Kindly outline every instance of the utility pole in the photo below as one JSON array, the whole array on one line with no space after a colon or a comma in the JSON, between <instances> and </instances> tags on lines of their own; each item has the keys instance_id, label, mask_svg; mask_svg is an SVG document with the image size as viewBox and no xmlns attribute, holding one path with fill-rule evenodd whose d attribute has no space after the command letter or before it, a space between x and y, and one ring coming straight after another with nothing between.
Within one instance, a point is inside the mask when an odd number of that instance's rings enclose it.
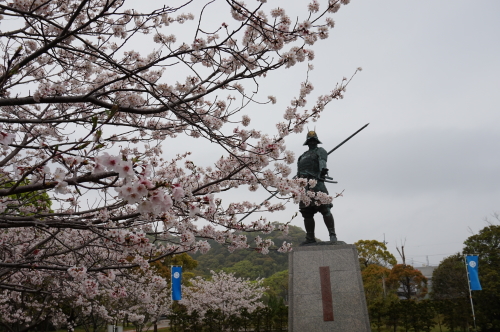
<instances>
[{"instance_id":1,"label":"utility pole","mask_svg":"<svg viewBox=\"0 0 500 332\"><path fill-rule=\"evenodd\" d=\"M384 299L386 298L386 290L385 279L385 275L382 276L383 289Z\"/></svg>"}]
</instances>

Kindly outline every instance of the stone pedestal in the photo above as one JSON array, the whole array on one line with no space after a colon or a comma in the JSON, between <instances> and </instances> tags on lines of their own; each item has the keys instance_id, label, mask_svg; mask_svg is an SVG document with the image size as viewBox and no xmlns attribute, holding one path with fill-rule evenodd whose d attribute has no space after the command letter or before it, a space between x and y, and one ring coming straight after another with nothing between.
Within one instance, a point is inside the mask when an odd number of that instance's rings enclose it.
<instances>
[{"instance_id":1,"label":"stone pedestal","mask_svg":"<svg viewBox=\"0 0 500 332\"><path fill-rule=\"evenodd\" d=\"M289 332L321 332L325 331L346 332L367 332L371 331L356 247L352 245L345 244L341 245L322 245L295 247L289 255Z\"/></svg>"}]
</instances>

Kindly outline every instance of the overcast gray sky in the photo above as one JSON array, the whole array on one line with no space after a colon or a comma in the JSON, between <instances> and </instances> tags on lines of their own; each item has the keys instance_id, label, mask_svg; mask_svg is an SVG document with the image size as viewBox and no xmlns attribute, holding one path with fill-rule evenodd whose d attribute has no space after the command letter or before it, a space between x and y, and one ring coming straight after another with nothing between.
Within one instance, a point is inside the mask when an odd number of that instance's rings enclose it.
<instances>
[{"instance_id":1,"label":"overcast gray sky","mask_svg":"<svg viewBox=\"0 0 500 332\"><path fill-rule=\"evenodd\" d=\"M315 68L310 77L317 93L324 93L338 80L351 75L359 65L363 68L348 87L345 99L331 104L315 127L327 151L366 123L371 123L366 129L329 157L330 174L340 183L328 185L330 193L344 191L344 197L335 200L333 210L339 239L349 243L364 239L386 240L391 251L397 255L395 246L404 243L408 261L419 267L428 260L431 265L436 265L445 257L462 250L464 239L487 225L483 219L500 210L500 2L494 0L477 2L450 0L442 1L354 0L335 15L336 26L328 39L316 48ZM281 73L271 78L268 86L260 87L271 91L280 86L278 106L285 107L297 89L291 78L304 73L298 70ZM288 147L300 155L305 134L288 139ZM317 214L317 237L327 240L326 228ZM303 227L301 218L296 218L292 224ZM296 207L291 206L283 218L290 216Z\"/></svg>"},{"instance_id":2,"label":"overcast gray sky","mask_svg":"<svg viewBox=\"0 0 500 332\"><path fill-rule=\"evenodd\" d=\"M332 104L316 128L325 148L332 147L367 122L371 124L355 138L330 156L329 169L339 184L328 186L331 191L345 190L344 197L335 200L333 208L339 239L352 243L360 239L387 239L389 249L396 254L395 246L404 242L408 260L419 266L428 259L431 264L438 264L441 259L461 250L464 239L485 226L484 218L500 210L500 2L494 0L477 2L450 0L442 1L354 0L337 13L331 37L317 49L316 70L310 74L317 91L330 80L349 75L358 65L364 69L350 84L344 100ZM295 143L299 154L302 135L294 141L290 140L288 146ZM326 239L326 228L322 225L320 238ZM298 218L293 224L302 225Z\"/></svg>"},{"instance_id":3,"label":"overcast gray sky","mask_svg":"<svg viewBox=\"0 0 500 332\"><path fill-rule=\"evenodd\" d=\"M404 243L408 261L419 267L428 260L431 265L436 265L445 257L462 250L464 240L487 225L484 218L500 211L500 39L500 1L431 0L413 1L389 0L353 0L335 15L336 26L328 39L315 44L316 57L310 79L315 87L313 96L326 93L344 76L348 77L359 67L364 68L352 81L343 100L332 102L315 128L327 151L366 123L371 123L366 129L329 157L330 174L340 183L327 185L331 193L344 191L344 197L335 200L333 210L339 239L349 243L362 239L387 240L390 251L397 255L395 247ZM268 94L278 96L277 105L253 106L246 111L253 119L252 126L275 133L274 124L282 120L283 111L298 91L300 82L305 78L305 65L271 74L259 87L263 101ZM193 158L208 165L220 153L216 148L199 150L188 139L183 141L194 153ZM274 8L279 6L302 12L307 1L269 0L266 6ZM204 22L219 24L223 16L224 1L217 1L211 6L216 12L207 11ZM304 150L305 133L288 138L287 146L299 156ZM230 195L260 202L269 195L262 192L252 193L242 189ZM271 220L287 221L299 208L292 205L284 212L270 216ZM184 151L187 146L165 142L166 155ZM317 214L317 237L327 240L326 228ZM200 1L195 1L194 6L188 7L198 18ZM298 216L292 224L303 227L302 219ZM163 2L155 0L147 4L157 6ZM186 34L187 27L174 31ZM310 97L309 106L316 98Z\"/></svg>"}]
</instances>

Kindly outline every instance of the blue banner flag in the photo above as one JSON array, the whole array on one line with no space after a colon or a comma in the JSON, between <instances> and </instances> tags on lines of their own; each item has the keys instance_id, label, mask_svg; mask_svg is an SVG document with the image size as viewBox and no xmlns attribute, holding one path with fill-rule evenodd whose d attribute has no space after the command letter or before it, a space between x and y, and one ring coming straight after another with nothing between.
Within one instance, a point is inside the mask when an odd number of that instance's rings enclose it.
<instances>
[{"instance_id":1,"label":"blue banner flag","mask_svg":"<svg viewBox=\"0 0 500 332\"><path fill-rule=\"evenodd\" d=\"M182 267L180 266L172 266L171 269L171 288L172 300L181 300L182 298L181 282L182 278Z\"/></svg>"},{"instance_id":2,"label":"blue banner flag","mask_svg":"<svg viewBox=\"0 0 500 332\"><path fill-rule=\"evenodd\" d=\"M482 290L482 288L479 281L478 272L478 256L466 256L466 261L468 273L469 274L470 290Z\"/></svg>"}]
</instances>

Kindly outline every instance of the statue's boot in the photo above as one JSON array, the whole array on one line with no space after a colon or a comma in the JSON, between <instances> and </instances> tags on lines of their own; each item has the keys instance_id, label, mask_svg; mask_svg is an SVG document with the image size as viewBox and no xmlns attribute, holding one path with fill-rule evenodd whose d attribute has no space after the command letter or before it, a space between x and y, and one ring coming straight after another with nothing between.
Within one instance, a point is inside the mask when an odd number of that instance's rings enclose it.
<instances>
[{"instance_id":1,"label":"statue's boot","mask_svg":"<svg viewBox=\"0 0 500 332\"><path fill-rule=\"evenodd\" d=\"M325 224L329 232L330 242L335 243L337 242L337 239L335 231L334 223L334 219L332 214L331 213L327 215L325 215L323 216Z\"/></svg>"},{"instance_id":2,"label":"statue's boot","mask_svg":"<svg viewBox=\"0 0 500 332\"><path fill-rule=\"evenodd\" d=\"M314 232L315 228L315 222L313 217L305 217L304 219L304 223L306 230L306 239L305 241L300 244L302 245L310 244L312 243L316 243Z\"/></svg>"}]
</instances>

